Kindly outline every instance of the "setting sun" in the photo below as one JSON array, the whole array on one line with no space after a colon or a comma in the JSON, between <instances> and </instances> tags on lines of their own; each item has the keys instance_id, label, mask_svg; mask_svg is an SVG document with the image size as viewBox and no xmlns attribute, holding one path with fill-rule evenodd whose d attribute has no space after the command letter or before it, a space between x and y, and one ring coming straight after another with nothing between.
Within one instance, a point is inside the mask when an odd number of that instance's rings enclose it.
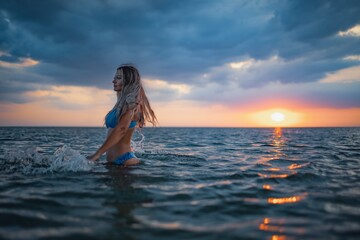
<instances>
[{"instance_id":1,"label":"setting sun","mask_svg":"<svg viewBox=\"0 0 360 240\"><path fill-rule=\"evenodd\" d=\"M284 114L277 112L275 114L274 112L271 116L272 120L277 121L275 122L279 122L283 121L285 117Z\"/></svg>"},{"instance_id":2,"label":"setting sun","mask_svg":"<svg viewBox=\"0 0 360 240\"><path fill-rule=\"evenodd\" d=\"M271 108L266 110L254 112L250 116L252 120L256 125L264 127L295 127L302 123L304 118L304 117L303 113L283 108Z\"/></svg>"}]
</instances>

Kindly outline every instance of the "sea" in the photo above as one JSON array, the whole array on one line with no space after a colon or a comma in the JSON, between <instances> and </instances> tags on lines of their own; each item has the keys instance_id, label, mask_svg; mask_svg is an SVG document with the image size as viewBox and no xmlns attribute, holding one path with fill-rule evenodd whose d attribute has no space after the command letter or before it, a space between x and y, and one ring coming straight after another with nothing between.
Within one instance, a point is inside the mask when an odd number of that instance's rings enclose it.
<instances>
[{"instance_id":1,"label":"sea","mask_svg":"<svg viewBox=\"0 0 360 240\"><path fill-rule=\"evenodd\" d=\"M269 239L273 240L296 239L359 239L360 233L360 127L328 128L179 128L151 127L136 131L132 144L141 163L137 166L125 167L108 164L103 155L98 162L89 162L86 157L94 152L105 141L106 128L74 127L0 127L0 239L157 239L222 239Z\"/></svg>"}]
</instances>

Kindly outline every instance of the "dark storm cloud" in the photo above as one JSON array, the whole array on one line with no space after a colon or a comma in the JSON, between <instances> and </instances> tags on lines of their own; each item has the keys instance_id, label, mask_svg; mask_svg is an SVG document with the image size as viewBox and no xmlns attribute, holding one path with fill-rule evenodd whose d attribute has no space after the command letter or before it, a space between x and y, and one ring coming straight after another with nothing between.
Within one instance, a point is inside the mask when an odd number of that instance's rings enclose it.
<instances>
[{"instance_id":1,"label":"dark storm cloud","mask_svg":"<svg viewBox=\"0 0 360 240\"><path fill-rule=\"evenodd\" d=\"M359 64L357 61L343 61L343 56L360 54L360 37L339 37L337 33L348 29L360 23L360 1L327 1L281 0L259 1L173 1L151 0L117 1L113 0L93 1L78 0L74 1L41 1L9 0L0 2L0 50L9 53L13 62L22 57L30 57L41 62L38 66L26 69L33 76L44 76L48 78L30 78L34 82L90 86L108 87L115 69L119 63L132 62L141 68L142 76L180 83L199 84L198 77L215 67L247 57L263 60L276 55L286 62L298 59L304 60L261 74L254 74L244 82L238 83L241 88L255 88L273 81L287 83L316 81L324 77L326 73ZM227 84L230 80L225 72L222 76L206 80L220 82ZM12 78L17 81L23 77L14 71ZM1 87L7 88L2 81Z\"/></svg>"},{"instance_id":2,"label":"dark storm cloud","mask_svg":"<svg viewBox=\"0 0 360 240\"><path fill-rule=\"evenodd\" d=\"M359 1L355 0L334 1L328 0L296 0L294 1L289 1L277 10L275 19L279 21L285 31L291 34L291 36L301 41L308 42L332 36L341 30L346 30L355 25L353 23L359 23L360 18L359 13Z\"/></svg>"}]
</instances>

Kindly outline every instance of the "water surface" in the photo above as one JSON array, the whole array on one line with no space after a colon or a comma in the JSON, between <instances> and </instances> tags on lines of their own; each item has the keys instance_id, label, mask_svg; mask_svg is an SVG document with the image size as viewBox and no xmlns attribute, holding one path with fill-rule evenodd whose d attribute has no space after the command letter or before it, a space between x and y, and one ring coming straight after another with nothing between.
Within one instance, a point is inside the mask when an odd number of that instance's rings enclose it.
<instances>
[{"instance_id":1,"label":"water surface","mask_svg":"<svg viewBox=\"0 0 360 240\"><path fill-rule=\"evenodd\" d=\"M0 133L0 239L7 239L186 239L356 239L360 232L360 128L157 128L147 128L142 131L145 139L137 133L133 141L136 152L142 163L138 166L126 168L106 164L104 157L94 164L87 161L84 156L89 155L101 145L106 133L103 128L12 128L2 127Z\"/></svg>"}]
</instances>

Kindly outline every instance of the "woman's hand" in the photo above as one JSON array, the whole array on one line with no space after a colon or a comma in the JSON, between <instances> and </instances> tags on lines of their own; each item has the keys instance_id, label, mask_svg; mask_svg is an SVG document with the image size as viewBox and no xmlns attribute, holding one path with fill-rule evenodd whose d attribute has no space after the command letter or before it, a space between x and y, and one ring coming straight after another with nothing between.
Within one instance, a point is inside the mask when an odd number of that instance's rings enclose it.
<instances>
[{"instance_id":1,"label":"woman's hand","mask_svg":"<svg viewBox=\"0 0 360 240\"><path fill-rule=\"evenodd\" d=\"M102 156L100 154L96 153L94 154L86 157L86 158L91 161L96 161Z\"/></svg>"}]
</instances>

